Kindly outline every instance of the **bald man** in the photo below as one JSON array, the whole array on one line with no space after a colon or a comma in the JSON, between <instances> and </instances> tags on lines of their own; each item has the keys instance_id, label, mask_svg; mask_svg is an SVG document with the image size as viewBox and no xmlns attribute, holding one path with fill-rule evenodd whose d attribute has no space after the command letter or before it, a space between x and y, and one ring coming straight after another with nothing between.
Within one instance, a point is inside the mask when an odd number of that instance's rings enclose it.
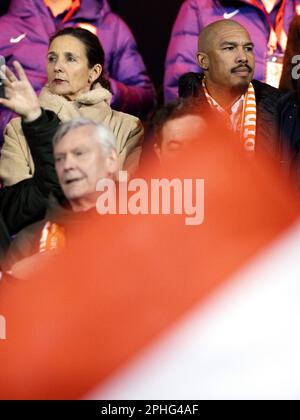
<instances>
[{"instance_id":1,"label":"bald man","mask_svg":"<svg viewBox=\"0 0 300 420\"><path fill-rule=\"evenodd\" d=\"M196 56L197 62L203 73L201 74L189 73L181 78L179 82L179 92L181 97L195 96L200 97L206 102L209 109L220 114L229 128L237 133L246 152L253 156L263 151L276 158L277 162L289 173L291 163L298 154L300 134L300 125L297 105L289 94L282 93L277 89L269 85L252 79L255 67L254 45L249 34L243 26L233 20L220 20L209 25L200 33L198 49Z\"/></svg>"},{"instance_id":2,"label":"bald man","mask_svg":"<svg viewBox=\"0 0 300 420\"><path fill-rule=\"evenodd\" d=\"M199 37L197 60L200 67L203 71L205 75L205 85L212 96L222 108L229 109L242 95L246 93L253 76L255 65L253 50L254 45L247 31L238 22L227 20L222 20L213 23L206 27L201 33Z\"/></svg>"},{"instance_id":3,"label":"bald man","mask_svg":"<svg viewBox=\"0 0 300 420\"><path fill-rule=\"evenodd\" d=\"M282 55L286 49L288 29L293 16L300 13L300 0L185 0L182 4L172 32L166 59L164 87L166 102L176 98L178 91L178 81L180 76L188 72L199 72L195 59L195 54L197 50L197 43L199 34L208 24L221 19L232 19L238 22L246 28L250 34L255 45L256 66L254 75L255 79L278 87L282 66Z\"/></svg>"}]
</instances>

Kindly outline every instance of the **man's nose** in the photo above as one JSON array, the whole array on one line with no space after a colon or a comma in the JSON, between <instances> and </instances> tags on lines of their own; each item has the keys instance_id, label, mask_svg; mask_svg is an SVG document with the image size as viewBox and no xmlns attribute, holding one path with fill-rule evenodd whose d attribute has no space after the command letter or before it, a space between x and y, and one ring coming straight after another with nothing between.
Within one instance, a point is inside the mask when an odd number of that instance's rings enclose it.
<instances>
[{"instance_id":1,"label":"man's nose","mask_svg":"<svg viewBox=\"0 0 300 420\"><path fill-rule=\"evenodd\" d=\"M243 47L239 47L237 50L237 54L236 61L239 62L248 62L248 57L246 52Z\"/></svg>"},{"instance_id":2,"label":"man's nose","mask_svg":"<svg viewBox=\"0 0 300 420\"><path fill-rule=\"evenodd\" d=\"M73 155L67 155L65 158L63 168L64 172L67 172L73 169L74 169L74 160L72 156Z\"/></svg>"}]
</instances>

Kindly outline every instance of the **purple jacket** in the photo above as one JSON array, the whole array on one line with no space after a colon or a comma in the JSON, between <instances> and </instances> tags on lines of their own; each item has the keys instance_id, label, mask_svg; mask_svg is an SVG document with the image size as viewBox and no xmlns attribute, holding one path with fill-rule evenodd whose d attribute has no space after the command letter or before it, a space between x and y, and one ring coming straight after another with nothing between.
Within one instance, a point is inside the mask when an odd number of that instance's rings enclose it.
<instances>
[{"instance_id":1,"label":"purple jacket","mask_svg":"<svg viewBox=\"0 0 300 420\"><path fill-rule=\"evenodd\" d=\"M200 72L199 66L197 65L195 56L197 49L198 36L203 28L214 21L226 18L230 18L242 24L248 31L255 45L256 68L254 78L260 81L265 81L265 59L267 52L267 46L269 38L270 28L266 17L262 11L257 7L253 5L251 0L186 0L182 6L173 29L167 54L164 85L165 100L170 101L178 96L177 89L177 85L179 77L188 72ZM295 14L296 5L300 5L300 0L287 0L284 12L284 27L287 34L288 28L292 18ZM277 0L277 5L269 15L274 26L277 12L281 0Z\"/></svg>"},{"instance_id":2,"label":"purple jacket","mask_svg":"<svg viewBox=\"0 0 300 420\"><path fill-rule=\"evenodd\" d=\"M24 67L27 74L35 89L39 91L46 81L45 67L49 37L59 29L81 23L87 23L97 27L97 32L106 54L105 69L111 84L113 95L112 108L140 116L148 112L153 106L155 94L153 86L146 72L143 61L137 49L136 43L130 30L121 18L112 12L106 0L81 0L81 6L69 21L62 23L63 16L53 17L43 0L11 0L10 7L8 13L0 18L0 54L6 58L7 64L11 67L13 60L17 59ZM10 112L5 111L0 114L0 137L11 116Z\"/></svg>"}]
</instances>

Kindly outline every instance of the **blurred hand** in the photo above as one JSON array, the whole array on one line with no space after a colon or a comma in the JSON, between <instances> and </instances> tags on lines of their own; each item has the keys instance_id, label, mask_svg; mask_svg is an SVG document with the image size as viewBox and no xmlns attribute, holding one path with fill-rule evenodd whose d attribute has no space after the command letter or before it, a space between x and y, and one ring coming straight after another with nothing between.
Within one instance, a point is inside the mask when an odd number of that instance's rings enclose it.
<instances>
[{"instance_id":1,"label":"blurred hand","mask_svg":"<svg viewBox=\"0 0 300 420\"><path fill-rule=\"evenodd\" d=\"M13 64L16 71L17 76L8 68L5 66L1 66L0 76L3 81L5 89L5 98L0 98L0 104L10 109L21 116L25 122L31 122L38 118L42 112L37 96L29 81L23 68L19 62L15 61Z\"/></svg>"}]
</instances>

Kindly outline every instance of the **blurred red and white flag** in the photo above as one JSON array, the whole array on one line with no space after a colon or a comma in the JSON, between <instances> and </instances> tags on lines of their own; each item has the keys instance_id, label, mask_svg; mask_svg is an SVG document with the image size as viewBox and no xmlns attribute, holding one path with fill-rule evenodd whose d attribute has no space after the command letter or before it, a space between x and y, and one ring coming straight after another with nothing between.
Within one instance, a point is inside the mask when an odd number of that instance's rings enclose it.
<instances>
[{"instance_id":1,"label":"blurred red and white flag","mask_svg":"<svg viewBox=\"0 0 300 420\"><path fill-rule=\"evenodd\" d=\"M82 231L75 227L70 247L63 255L52 257L49 264L43 255L27 280L0 287L0 313L6 318L7 340L0 342L0 398L47 399L173 399L300 398L299 328L300 314L300 266L298 262L300 248L299 199L285 184L267 160L248 161L238 146L228 138L202 137L196 149L169 176L181 179L205 179L205 219L201 226L185 226L182 216L108 216L95 218L89 228Z\"/></svg>"}]
</instances>

